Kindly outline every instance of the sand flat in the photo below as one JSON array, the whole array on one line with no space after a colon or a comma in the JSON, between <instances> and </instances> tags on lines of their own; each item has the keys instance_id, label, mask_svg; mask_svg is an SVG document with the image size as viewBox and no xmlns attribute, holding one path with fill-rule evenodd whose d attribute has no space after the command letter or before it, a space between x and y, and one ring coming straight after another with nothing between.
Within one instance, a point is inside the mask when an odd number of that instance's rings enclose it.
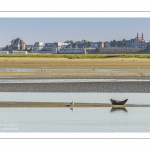
<instances>
[{"instance_id":1,"label":"sand flat","mask_svg":"<svg viewBox=\"0 0 150 150\"><path fill-rule=\"evenodd\" d=\"M131 78L146 78L150 76L150 72L142 72L142 69L150 69L150 59L140 58L111 58L91 59L77 59L57 58L17 58L1 57L0 60L0 68L4 68L2 72L0 72L0 76L1 78L6 77L21 77L19 78L24 77L24 78L28 77L32 78L34 77L39 78L37 77L54 78L54 77L59 78L103 78L107 78L106 77L110 78L116 76L114 77ZM140 69L139 72L131 72L133 71L126 73L128 72L106 72L91 72L62 72L64 71L58 72L45 72L44 69L96 69ZM41 72L38 71L34 72L8 72L4 71L7 69L12 69L10 68L32 68L41 69Z\"/></svg>"},{"instance_id":2,"label":"sand flat","mask_svg":"<svg viewBox=\"0 0 150 150\"><path fill-rule=\"evenodd\" d=\"M150 59L143 58L110 58L92 59L76 59L58 58L14 58L1 57L0 60L0 68L40 68L38 69L45 68L62 68L83 69L107 69L138 69L136 68L150 69Z\"/></svg>"}]
</instances>

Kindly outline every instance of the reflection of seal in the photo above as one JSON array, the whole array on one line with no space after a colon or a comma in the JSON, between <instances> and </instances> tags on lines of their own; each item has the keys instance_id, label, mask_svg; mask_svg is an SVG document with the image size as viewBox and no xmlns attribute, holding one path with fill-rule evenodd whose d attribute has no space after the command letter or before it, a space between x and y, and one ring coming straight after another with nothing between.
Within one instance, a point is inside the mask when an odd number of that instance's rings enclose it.
<instances>
[{"instance_id":1,"label":"reflection of seal","mask_svg":"<svg viewBox=\"0 0 150 150\"><path fill-rule=\"evenodd\" d=\"M110 111L112 112L119 111L123 111L127 113L127 109L124 107L112 107Z\"/></svg>"}]
</instances>

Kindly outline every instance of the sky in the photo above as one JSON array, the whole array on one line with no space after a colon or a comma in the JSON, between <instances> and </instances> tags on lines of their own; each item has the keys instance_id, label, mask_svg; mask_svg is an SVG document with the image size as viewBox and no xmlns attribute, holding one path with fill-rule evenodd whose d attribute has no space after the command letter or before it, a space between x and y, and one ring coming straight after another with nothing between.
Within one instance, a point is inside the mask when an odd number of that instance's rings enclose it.
<instances>
[{"instance_id":1,"label":"sky","mask_svg":"<svg viewBox=\"0 0 150 150\"><path fill-rule=\"evenodd\" d=\"M117 40L121 40L125 39L128 40L136 37L137 33L141 36L143 32L144 36L145 41L146 40L150 40L150 18L0 18L0 47L4 47L9 44L10 44L11 40L17 38L21 38L27 45L29 44L33 44L36 42L42 42L46 43L57 42L63 42L67 40L80 41L84 39L85 40L96 42L101 41L105 42L106 41Z\"/></svg>"}]
</instances>

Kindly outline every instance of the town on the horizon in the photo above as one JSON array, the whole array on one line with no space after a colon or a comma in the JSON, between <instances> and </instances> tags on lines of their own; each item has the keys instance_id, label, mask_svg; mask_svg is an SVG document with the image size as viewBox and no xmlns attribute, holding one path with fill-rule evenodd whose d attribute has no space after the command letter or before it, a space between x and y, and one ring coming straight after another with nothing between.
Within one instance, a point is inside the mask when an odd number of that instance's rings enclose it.
<instances>
[{"instance_id":1,"label":"town on the horizon","mask_svg":"<svg viewBox=\"0 0 150 150\"><path fill-rule=\"evenodd\" d=\"M89 54L93 53L97 54L95 53L148 53L150 52L149 47L150 49L150 41L144 39L144 34L142 33L140 37L138 33L137 33L136 37L129 40L125 40L125 39L119 41L113 40L109 42L108 41L104 42L101 41L97 42L93 42L85 40L78 41L74 42L72 40L68 40L64 42L45 43L43 42L36 42L32 45L27 45L22 39L18 38L12 40L10 45L6 45L6 47L2 47L0 48L0 52L1 54L18 53L27 54L27 52L30 53L49 53L58 54L56 53L63 54L85 54L89 53Z\"/></svg>"}]
</instances>

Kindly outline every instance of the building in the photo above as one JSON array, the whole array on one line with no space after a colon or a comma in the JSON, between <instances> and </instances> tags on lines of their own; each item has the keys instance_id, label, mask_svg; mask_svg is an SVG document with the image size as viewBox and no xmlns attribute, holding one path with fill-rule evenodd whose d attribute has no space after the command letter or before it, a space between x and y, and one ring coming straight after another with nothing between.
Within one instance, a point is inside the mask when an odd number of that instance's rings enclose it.
<instances>
[{"instance_id":1,"label":"building","mask_svg":"<svg viewBox=\"0 0 150 150\"><path fill-rule=\"evenodd\" d=\"M34 45L26 45L26 50L32 50L33 46Z\"/></svg>"},{"instance_id":2,"label":"building","mask_svg":"<svg viewBox=\"0 0 150 150\"><path fill-rule=\"evenodd\" d=\"M69 43L59 42L55 42L53 43L45 43L45 44L42 50L45 51L49 51L51 53L56 53L62 48L67 46L68 44Z\"/></svg>"},{"instance_id":3,"label":"building","mask_svg":"<svg viewBox=\"0 0 150 150\"><path fill-rule=\"evenodd\" d=\"M45 44L42 50L45 51L49 51L51 53L57 53L58 46L57 43L45 43Z\"/></svg>"},{"instance_id":4,"label":"building","mask_svg":"<svg viewBox=\"0 0 150 150\"><path fill-rule=\"evenodd\" d=\"M101 43L101 48L104 48L104 42Z\"/></svg>"},{"instance_id":5,"label":"building","mask_svg":"<svg viewBox=\"0 0 150 150\"><path fill-rule=\"evenodd\" d=\"M91 43L91 48L103 48L104 46L104 42L95 42Z\"/></svg>"},{"instance_id":6,"label":"building","mask_svg":"<svg viewBox=\"0 0 150 150\"><path fill-rule=\"evenodd\" d=\"M8 47L9 49L10 45L5 45L7 46L3 49L8 50Z\"/></svg>"},{"instance_id":7,"label":"building","mask_svg":"<svg viewBox=\"0 0 150 150\"><path fill-rule=\"evenodd\" d=\"M69 45L69 43L59 42L55 42L57 46L57 52L62 48L63 48Z\"/></svg>"},{"instance_id":8,"label":"building","mask_svg":"<svg viewBox=\"0 0 150 150\"><path fill-rule=\"evenodd\" d=\"M26 45L25 45L24 41L19 38L18 38L16 39L15 39L11 41L11 45L8 45L6 46L8 50L25 50L26 49Z\"/></svg>"},{"instance_id":9,"label":"building","mask_svg":"<svg viewBox=\"0 0 150 150\"><path fill-rule=\"evenodd\" d=\"M44 45L44 43L42 42L35 42L35 43L32 48L33 50L37 51L43 49Z\"/></svg>"},{"instance_id":10,"label":"building","mask_svg":"<svg viewBox=\"0 0 150 150\"><path fill-rule=\"evenodd\" d=\"M9 51L0 51L0 54L9 54Z\"/></svg>"},{"instance_id":11,"label":"building","mask_svg":"<svg viewBox=\"0 0 150 150\"><path fill-rule=\"evenodd\" d=\"M126 40L127 47L138 48L142 48L146 47L146 42L145 42L143 33L142 32L142 36L139 36L137 32L137 36L133 39L129 40Z\"/></svg>"},{"instance_id":12,"label":"building","mask_svg":"<svg viewBox=\"0 0 150 150\"><path fill-rule=\"evenodd\" d=\"M59 53L73 54L85 54L86 53L86 49L85 51L83 44L72 43L66 46L61 47L58 52Z\"/></svg>"},{"instance_id":13,"label":"building","mask_svg":"<svg viewBox=\"0 0 150 150\"><path fill-rule=\"evenodd\" d=\"M27 51L13 51L13 54L27 54Z\"/></svg>"},{"instance_id":14,"label":"building","mask_svg":"<svg viewBox=\"0 0 150 150\"><path fill-rule=\"evenodd\" d=\"M105 46L106 48L110 48L111 47L109 42L107 42L109 41L105 42Z\"/></svg>"},{"instance_id":15,"label":"building","mask_svg":"<svg viewBox=\"0 0 150 150\"><path fill-rule=\"evenodd\" d=\"M146 43L146 47L150 47L150 41L148 40L146 40L145 43Z\"/></svg>"}]
</instances>

